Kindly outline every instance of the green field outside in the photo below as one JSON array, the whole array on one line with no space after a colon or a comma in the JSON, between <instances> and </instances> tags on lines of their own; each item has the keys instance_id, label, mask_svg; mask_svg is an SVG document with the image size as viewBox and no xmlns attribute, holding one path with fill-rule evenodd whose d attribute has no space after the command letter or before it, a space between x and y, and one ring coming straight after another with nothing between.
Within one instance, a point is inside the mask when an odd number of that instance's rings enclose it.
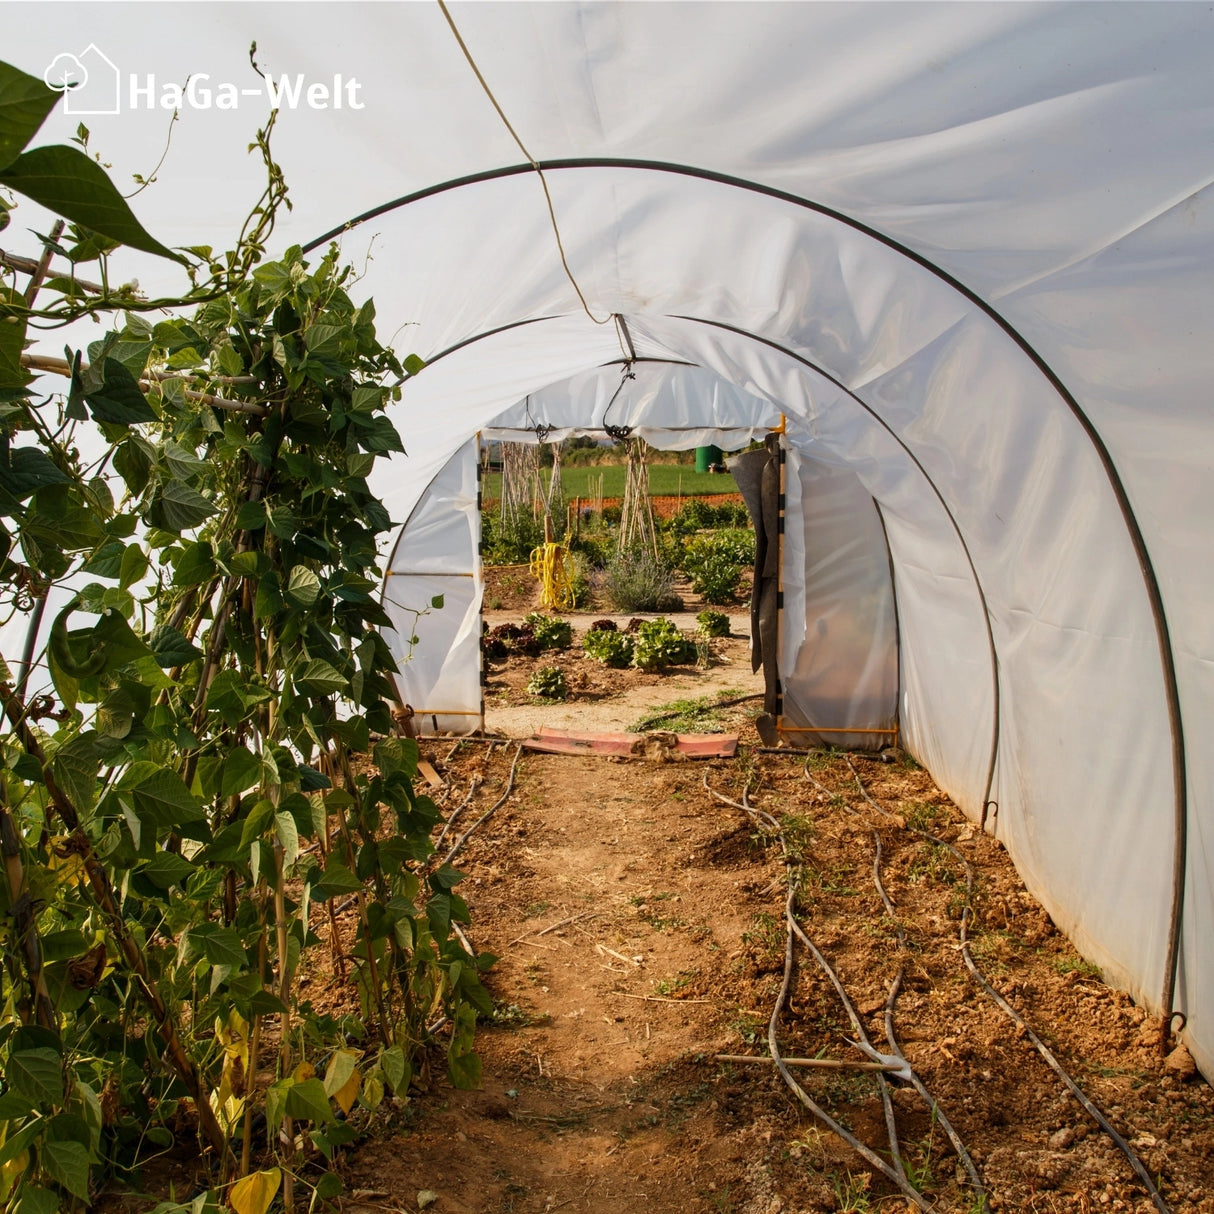
<instances>
[{"instance_id":1,"label":"green field outside","mask_svg":"<svg viewBox=\"0 0 1214 1214\"><path fill-rule=\"evenodd\" d=\"M658 464L649 467L650 492L658 496L674 495L697 496L738 492L732 474L696 473L693 467ZM626 468L622 465L581 466L561 469L562 485L566 499L576 497L589 498L595 493L599 478L602 477L602 495L606 498L623 497ZM490 499L500 499L501 473L492 473L483 481L483 495ZM549 469L541 471L542 483L547 484Z\"/></svg>"}]
</instances>

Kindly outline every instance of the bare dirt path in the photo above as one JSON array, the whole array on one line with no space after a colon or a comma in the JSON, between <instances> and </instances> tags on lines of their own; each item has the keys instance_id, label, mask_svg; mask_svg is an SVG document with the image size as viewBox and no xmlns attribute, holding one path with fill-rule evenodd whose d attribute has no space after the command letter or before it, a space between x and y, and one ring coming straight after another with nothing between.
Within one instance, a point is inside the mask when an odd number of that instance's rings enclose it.
<instances>
[{"instance_id":1,"label":"bare dirt path","mask_svg":"<svg viewBox=\"0 0 1214 1214\"><path fill-rule=\"evenodd\" d=\"M353 1151L346 1167L351 1211L433 1209L437 1214L653 1211L758 1214L912 1209L882 1176L801 1107L770 1067L717 1061L716 1054L761 1054L784 963L783 909L789 870L778 847L746 814L713 798L702 781L737 801L748 784L753 803L780 818L801 868L800 918L834 966L880 1049L886 988L900 963L907 967L895 1023L907 1056L956 1127L990 1190L995 1211L1151 1210L1127 1163L964 969L956 945L965 874L953 855L903 827L922 828L951 841L979 870L973 950L980 964L1136 1148L1176 1211L1214 1212L1214 1103L1205 1081L1164 1067L1155 1026L1078 958L1019 882L999 844L970 827L914 763L855 762L866 788L896 819L881 818L865 803L843 758L815 760L806 779L801 759L747 752L734 761L656 763L528 754L520 760L515 791L457 858L473 915L472 942L501 957L488 979L499 1013L478 1035L485 1079L479 1092L453 1091L436 1056L427 1087L413 1094L402 1128ZM943 1212L981 1208L939 1126L914 1092L898 1084L893 1106L908 1172ZM822 972L802 953L792 1001L778 1028L784 1054L857 1060L846 1014ZM804 1085L823 1108L888 1159L885 1118L871 1073L804 1073ZM458 805L476 773L486 781L466 813L481 812L501 796L515 749L425 743ZM884 883L908 938L904 951L873 883L873 825L882 843ZM726 713L724 723L756 742L743 705Z\"/></svg>"}]
</instances>

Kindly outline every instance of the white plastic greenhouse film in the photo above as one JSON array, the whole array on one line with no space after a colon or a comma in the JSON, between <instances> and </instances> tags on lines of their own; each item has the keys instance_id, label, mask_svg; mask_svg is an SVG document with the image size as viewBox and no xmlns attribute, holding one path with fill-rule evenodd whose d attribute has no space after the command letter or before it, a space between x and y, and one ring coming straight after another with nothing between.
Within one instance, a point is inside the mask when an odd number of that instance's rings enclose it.
<instances>
[{"instance_id":1,"label":"white plastic greenhouse film","mask_svg":"<svg viewBox=\"0 0 1214 1214\"><path fill-rule=\"evenodd\" d=\"M782 556L783 594L780 665L783 695L781 731L793 745L833 745L872 750L895 743L898 685L897 627L889 555L879 514L870 494L846 465L822 463L794 449L787 450L785 464L785 526Z\"/></svg>"},{"instance_id":2,"label":"white plastic greenhouse film","mask_svg":"<svg viewBox=\"0 0 1214 1214\"><path fill-rule=\"evenodd\" d=\"M480 678L482 578L479 555L481 527L478 493L479 442L474 436L440 469L413 510L393 552L382 598L395 630L384 635L401 668L396 680L402 702L415 710L418 733L467 733L484 727Z\"/></svg>"}]
</instances>

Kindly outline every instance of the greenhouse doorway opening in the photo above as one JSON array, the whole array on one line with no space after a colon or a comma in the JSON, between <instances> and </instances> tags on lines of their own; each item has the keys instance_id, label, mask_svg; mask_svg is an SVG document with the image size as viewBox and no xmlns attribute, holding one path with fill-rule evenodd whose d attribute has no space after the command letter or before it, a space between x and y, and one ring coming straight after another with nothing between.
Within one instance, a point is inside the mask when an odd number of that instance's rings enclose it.
<instances>
[{"instance_id":1,"label":"greenhouse doorway opening","mask_svg":"<svg viewBox=\"0 0 1214 1214\"><path fill-rule=\"evenodd\" d=\"M484 454L489 444L553 444L582 434L627 441L636 436L658 450L718 449L729 465L755 531L754 593L732 610L748 617L754 668L761 673L762 712L756 723L764 743L877 750L896 743L898 734L899 657L896 597L883 517L869 492L846 463L789 436L784 416L772 402L738 389L702 367L655 362L607 367L533 394L495 416L451 453L415 504L389 557L383 601L395 629L394 648L403 658L397 689L417 733L463 735L485 730L485 662L482 642L487 607L482 518ZM639 381L621 400L625 377Z\"/></svg>"}]
</instances>

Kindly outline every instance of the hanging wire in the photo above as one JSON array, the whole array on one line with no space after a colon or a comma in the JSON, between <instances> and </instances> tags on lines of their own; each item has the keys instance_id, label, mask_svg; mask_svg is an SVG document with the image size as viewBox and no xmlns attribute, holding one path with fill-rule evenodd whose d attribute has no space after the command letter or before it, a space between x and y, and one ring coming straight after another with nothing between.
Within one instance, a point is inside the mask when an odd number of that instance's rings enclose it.
<instances>
[{"instance_id":1,"label":"hanging wire","mask_svg":"<svg viewBox=\"0 0 1214 1214\"><path fill-rule=\"evenodd\" d=\"M471 54L444 0L436 0L468 63L506 128L528 162L538 175L544 194L562 266L586 314L593 323L603 325L611 322L614 314L601 318L594 315L570 268L561 237L553 203L544 172L539 163L530 153L513 127Z\"/></svg>"},{"instance_id":2,"label":"hanging wire","mask_svg":"<svg viewBox=\"0 0 1214 1214\"><path fill-rule=\"evenodd\" d=\"M532 417L530 409L530 393L525 398L525 414L527 424L526 428L533 430L539 442L544 444L554 428L552 424L538 422Z\"/></svg>"},{"instance_id":3,"label":"hanging wire","mask_svg":"<svg viewBox=\"0 0 1214 1214\"><path fill-rule=\"evenodd\" d=\"M631 435L633 427L628 425L622 426L615 426L608 424L607 418L612 408L628 380L635 380L636 376L632 361L624 362L620 383L605 409L602 422L602 428L607 435L617 441L622 441Z\"/></svg>"}]
</instances>

